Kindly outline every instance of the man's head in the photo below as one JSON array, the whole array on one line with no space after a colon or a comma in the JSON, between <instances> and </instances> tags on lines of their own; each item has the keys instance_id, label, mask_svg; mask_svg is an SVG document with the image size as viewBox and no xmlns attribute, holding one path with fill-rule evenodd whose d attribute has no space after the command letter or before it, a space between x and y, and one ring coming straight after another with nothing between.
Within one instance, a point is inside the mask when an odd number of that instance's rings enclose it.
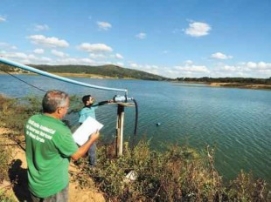
<instances>
[{"instance_id":1,"label":"man's head","mask_svg":"<svg viewBox=\"0 0 271 202\"><path fill-rule=\"evenodd\" d=\"M51 91L47 91L43 98L42 102L43 112L46 113L50 114L54 114L58 117L55 118L63 118L66 114L69 107L69 98L68 94L62 91L56 90L49 90Z\"/></svg>"},{"instance_id":2,"label":"man's head","mask_svg":"<svg viewBox=\"0 0 271 202\"><path fill-rule=\"evenodd\" d=\"M94 98L90 95L86 95L82 97L82 101L85 106L91 106L94 102Z\"/></svg>"}]
</instances>

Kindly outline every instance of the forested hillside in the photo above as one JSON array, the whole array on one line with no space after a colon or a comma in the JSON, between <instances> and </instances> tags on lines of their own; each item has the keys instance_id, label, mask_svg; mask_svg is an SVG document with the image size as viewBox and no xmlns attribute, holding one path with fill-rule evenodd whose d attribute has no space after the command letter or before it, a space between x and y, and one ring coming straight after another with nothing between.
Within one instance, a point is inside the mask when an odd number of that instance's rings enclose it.
<instances>
[{"instance_id":1,"label":"forested hillside","mask_svg":"<svg viewBox=\"0 0 271 202\"><path fill-rule=\"evenodd\" d=\"M148 80L167 80L167 78L153 74L142 71L135 70L121 67L113 65L93 66L73 65L60 65L56 66L40 65L31 65L31 66L44 71L55 73L69 73L92 74L116 78L130 78Z\"/></svg>"},{"instance_id":2,"label":"forested hillside","mask_svg":"<svg viewBox=\"0 0 271 202\"><path fill-rule=\"evenodd\" d=\"M231 83L248 84L271 84L271 77L265 79L261 78L253 78L235 77L224 77L216 78L206 77L203 77L199 78L179 78L175 79L178 81L187 82L195 82L212 83L218 82L223 83Z\"/></svg>"}]
</instances>

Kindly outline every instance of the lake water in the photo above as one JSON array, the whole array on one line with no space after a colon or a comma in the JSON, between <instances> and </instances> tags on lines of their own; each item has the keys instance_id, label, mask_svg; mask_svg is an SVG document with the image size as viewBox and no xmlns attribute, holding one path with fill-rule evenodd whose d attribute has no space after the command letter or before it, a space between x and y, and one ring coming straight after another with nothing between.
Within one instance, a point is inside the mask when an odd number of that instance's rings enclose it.
<instances>
[{"instance_id":1,"label":"lake water","mask_svg":"<svg viewBox=\"0 0 271 202\"><path fill-rule=\"evenodd\" d=\"M254 176L263 178L269 182L271 181L271 91L265 90L238 89L236 88L219 88L196 84L187 84L166 82L131 80L96 79L82 78L71 78L75 80L105 87L128 89L128 96L133 97L137 101L139 113L137 135L146 137L151 140L152 147L162 149L167 145L177 143L181 145L187 144L200 150L205 150L207 145L215 148L215 157L216 167L225 179L234 179L242 168L246 172L252 171ZM43 91L33 87L34 86L46 90L53 89L59 89L75 95L81 96L85 94L91 94L95 96L98 101L110 99L117 94L123 95L122 92L109 91L86 88L40 76L36 76L18 75L19 78L29 83L33 86L28 85L8 75L0 75L0 93L19 98L28 95L44 95ZM97 119L105 125L102 131L103 136L108 139L113 138L115 134L117 106L113 105L101 106L97 111ZM135 115L135 107L125 107L125 126L124 135L126 138L133 134ZM160 122L160 127L155 124Z\"/></svg>"}]
</instances>

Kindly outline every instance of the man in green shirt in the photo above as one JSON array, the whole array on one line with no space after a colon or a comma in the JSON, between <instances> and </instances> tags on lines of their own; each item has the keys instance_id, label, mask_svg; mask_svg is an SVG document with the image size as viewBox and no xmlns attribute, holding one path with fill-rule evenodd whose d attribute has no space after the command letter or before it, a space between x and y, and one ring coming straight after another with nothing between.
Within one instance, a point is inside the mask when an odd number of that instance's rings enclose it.
<instances>
[{"instance_id":1,"label":"man in green shirt","mask_svg":"<svg viewBox=\"0 0 271 202\"><path fill-rule=\"evenodd\" d=\"M71 131L69 129L61 120L67 113L69 106L69 96L64 92L56 90L51 90L46 93L42 102L43 114L32 115L27 122L24 129L26 142L26 156L28 167L28 173L29 189L31 193L32 200L35 202L50 202L48 201L64 202L68 201L68 191L69 177L68 170L70 158L74 160L77 160L85 154L91 146L99 137L99 133L97 132L91 135L87 142L78 148L77 144L74 142Z\"/></svg>"}]
</instances>

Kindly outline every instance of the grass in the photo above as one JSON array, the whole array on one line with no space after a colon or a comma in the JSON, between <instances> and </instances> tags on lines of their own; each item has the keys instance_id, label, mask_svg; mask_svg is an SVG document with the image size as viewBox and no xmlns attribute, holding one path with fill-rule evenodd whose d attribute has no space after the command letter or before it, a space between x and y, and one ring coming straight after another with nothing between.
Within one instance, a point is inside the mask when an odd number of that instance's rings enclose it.
<instances>
[{"instance_id":1,"label":"grass","mask_svg":"<svg viewBox=\"0 0 271 202\"><path fill-rule=\"evenodd\" d=\"M244 202L253 201L271 201L271 193L268 189L267 183L262 179L254 179L253 174L240 171L239 175L233 180L225 184L222 180L223 178L215 168L214 163L215 158L214 151L211 147L202 148L202 150L196 150L186 145L171 145L165 152L160 152L150 149L149 142L142 138L133 149L126 142L124 148L123 155L118 157L114 156L114 145L101 144L98 148L98 160L97 165L94 169L89 167L86 159L82 159L74 163L83 171L75 174L72 179L77 180L82 187L96 187L103 192L107 201L170 201L187 201L191 202L196 201L240 201ZM40 103L39 98L27 98L17 101L0 95L0 108L1 112L0 119L1 127L8 127L23 141L22 133L24 124L28 117L40 111ZM1 147L0 166L0 181L5 179L8 180L9 156L5 149ZM0 201L9 201L4 194L0 191ZM78 106L75 98L71 106ZM88 180L90 176L93 179L95 184ZM134 179L128 176L132 173L134 174Z\"/></svg>"}]
</instances>

